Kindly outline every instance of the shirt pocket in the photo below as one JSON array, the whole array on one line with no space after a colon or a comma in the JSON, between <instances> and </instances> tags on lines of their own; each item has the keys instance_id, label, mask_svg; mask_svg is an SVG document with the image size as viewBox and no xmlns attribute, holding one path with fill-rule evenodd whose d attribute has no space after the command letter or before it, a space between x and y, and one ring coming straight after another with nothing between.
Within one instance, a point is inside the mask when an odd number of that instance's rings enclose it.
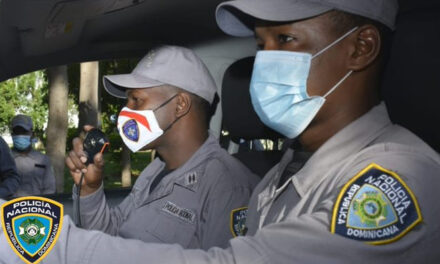
<instances>
[{"instance_id":1,"label":"shirt pocket","mask_svg":"<svg viewBox=\"0 0 440 264\"><path fill-rule=\"evenodd\" d=\"M154 223L152 223L146 228L145 232L149 233L164 243L177 243L185 248L188 247L196 232L197 222L197 215L195 211L181 206L178 202L165 199L162 199L155 202L155 206L156 215L154 219Z\"/></svg>"},{"instance_id":2,"label":"shirt pocket","mask_svg":"<svg viewBox=\"0 0 440 264\"><path fill-rule=\"evenodd\" d=\"M35 163L33 172L32 183L33 186L36 187L41 191L43 190L45 186L43 186L44 182L44 177L47 167L46 169L46 165L38 163Z\"/></svg>"}]
</instances>

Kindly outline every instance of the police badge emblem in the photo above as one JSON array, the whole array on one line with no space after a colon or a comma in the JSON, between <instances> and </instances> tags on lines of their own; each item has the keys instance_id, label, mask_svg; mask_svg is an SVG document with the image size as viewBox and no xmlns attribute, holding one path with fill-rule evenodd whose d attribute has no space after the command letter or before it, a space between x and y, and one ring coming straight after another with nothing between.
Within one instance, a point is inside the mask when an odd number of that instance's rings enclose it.
<instances>
[{"instance_id":1,"label":"police badge emblem","mask_svg":"<svg viewBox=\"0 0 440 264\"><path fill-rule=\"evenodd\" d=\"M346 184L342 189L335 204L333 214L331 228L331 232L341 235L348 238L366 242L370 244L381 244L390 243L397 240L403 236L422 220L421 212L417 201L413 193L409 188L396 173L385 169L376 164L371 164L363 170Z\"/></svg>"},{"instance_id":2,"label":"police badge emblem","mask_svg":"<svg viewBox=\"0 0 440 264\"><path fill-rule=\"evenodd\" d=\"M129 140L137 142L139 139L139 128L137 122L133 119L129 119L131 120L126 121L122 127L123 133L126 137Z\"/></svg>"},{"instance_id":3,"label":"police badge emblem","mask_svg":"<svg viewBox=\"0 0 440 264\"><path fill-rule=\"evenodd\" d=\"M46 198L36 197L24 197L12 200L2 205L1 210L1 220L3 229L8 242L12 248L25 263L38 263L48 254L55 244L62 226L63 212L63 208L62 204Z\"/></svg>"},{"instance_id":4,"label":"police badge emblem","mask_svg":"<svg viewBox=\"0 0 440 264\"><path fill-rule=\"evenodd\" d=\"M234 237L239 236L245 235L246 226L245 225L248 209L248 207L244 207L242 208L238 208L231 211L230 228L232 233Z\"/></svg>"}]
</instances>

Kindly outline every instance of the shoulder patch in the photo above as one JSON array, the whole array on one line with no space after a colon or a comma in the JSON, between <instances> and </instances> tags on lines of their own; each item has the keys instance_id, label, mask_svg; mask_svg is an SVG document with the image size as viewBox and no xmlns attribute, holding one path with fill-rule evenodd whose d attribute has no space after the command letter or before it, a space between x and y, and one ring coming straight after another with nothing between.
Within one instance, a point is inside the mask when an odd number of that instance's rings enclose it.
<instances>
[{"instance_id":1,"label":"shoulder patch","mask_svg":"<svg viewBox=\"0 0 440 264\"><path fill-rule=\"evenodd\" d=\"M59 235L62 228L63 214L63 205L55 201L41 197L28 196L15 199L5 203L1 207L0 211L3 230L7 241L18 256L27 264L38 263L51 251L57 241Z\"/></svg>"},{"instance_id":2,"label":"shoulder patch","mask_svg":"<svg viewBox=\"0 0 440 264\"><path fill-rule=\"evenodd\" d=\"M393 242L401 238L417 224L422 221L422 217L418 203L414 195L410 189L396 173L385 169L374 163L365 168L348 182L342 189L335 203L333 213L331 227L331 232L348 238L365 242L372 244L384 244Z\"/></svg>"},{"instance_id":3,"label":"shoulder patch","mask_svg":"<svg viewBox=\"0 0 440 264\"><path fill-rule=\"evenodd\" d=\"M230 218L230 229L234 237L239 236L245 235L245 229L246 231L245 223L247 215L248 209L248 207L241 207L243 208L238 208L231 211Z\"/></svg>"}]
</instances>

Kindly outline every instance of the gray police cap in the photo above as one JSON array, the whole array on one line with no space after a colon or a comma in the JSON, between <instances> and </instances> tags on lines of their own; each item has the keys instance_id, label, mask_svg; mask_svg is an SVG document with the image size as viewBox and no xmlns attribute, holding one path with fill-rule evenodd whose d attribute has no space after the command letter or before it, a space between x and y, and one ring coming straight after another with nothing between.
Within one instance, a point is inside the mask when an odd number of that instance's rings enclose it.
<instances>
[{"instance_id":1,"label":"gray police cap","mask_svg":"<svg viewBox=\"0 0 440 264\"><path fill-rule=\"evenodd\" d=\"M283 22L300 20L310 18L322 14L331 10L337 10L365 17L380 22L393 30L395 29L395 20L398 10L398 4L397 0L238 0L221 3L217 8L216 13L217 25L226 33L235 36L252 36L254 23L255 19L277 22Z\"/></svg>"},{"instance_id":2,"label":"gray police cap","mask_svg":"<svg viewBox=\"0 0 440 264\"><path fill-rule=\"evenodd\" d=\"M33 129L33 125L32 118L26 115L20 114L14 117L11 122L11 127L14 128L18 126L22 127L23 128L28 131L32 131Z\"/></svg>"},{"instance_id":3,"label":"gray police cap","mask_svg":"<svg viewBox=\"0 0 440 264\"><path fill-rule=\"evenodd\" d=\"M126 98L126 89L135 88L147 88L159 86L167 84L178 87L199 96L212 103L217 89L213 78L204 64L198 56L192 51L186 48L174 46L163 46L152 50L141 60L130 74L110 75L103 76L104 87L111 95L121 98Z\"/></svg>"}]
</instances>

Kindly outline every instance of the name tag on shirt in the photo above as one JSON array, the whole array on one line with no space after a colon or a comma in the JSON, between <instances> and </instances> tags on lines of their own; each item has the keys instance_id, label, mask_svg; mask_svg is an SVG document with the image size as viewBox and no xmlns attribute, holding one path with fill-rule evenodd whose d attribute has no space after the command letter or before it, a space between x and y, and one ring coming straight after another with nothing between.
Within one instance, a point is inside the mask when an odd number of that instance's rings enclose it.
<instances>
[{"instance_id":1,"label":"name tag on shirt","mask_svg":"<svg viewBox=\"0 0 440 264\"><path fill-rule=\"evenodd\" d=\"M46 165L42 164L35 164L35 167L41 168L45 169L46 167Z\"/></svg>"},{"instance_id":2,"label":"name tag on shirt","mask_svg":"<svg viewBox=\"0 0 440 264\"><path fill-rule=\"evenodd\" d=\"M188 209L180 207L173 203L169 201L167 201L163 206L161 210L171 215L179 218L184 221L192 224L195 220L195 213L192 211Z\"/></svg>"}]
</instances>

